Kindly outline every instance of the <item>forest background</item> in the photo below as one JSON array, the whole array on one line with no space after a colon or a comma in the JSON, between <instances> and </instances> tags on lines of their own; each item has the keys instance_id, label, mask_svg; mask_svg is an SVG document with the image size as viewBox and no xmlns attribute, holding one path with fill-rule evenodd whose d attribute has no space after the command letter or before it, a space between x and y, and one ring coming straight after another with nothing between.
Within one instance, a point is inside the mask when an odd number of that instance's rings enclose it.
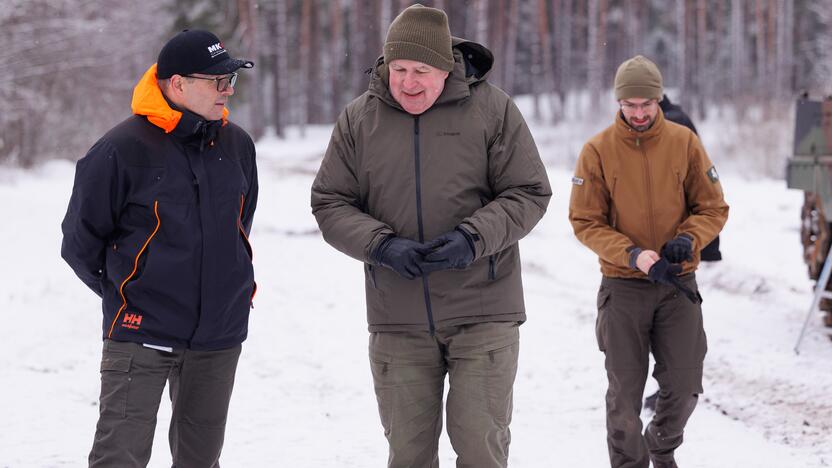
<instances>
[{"instance_id":1,"label":"forest background","mask_svg":"<svg viewBox=\"0 0 832 468\"><path fill-rule=\"evenodd\" d=\"M242 72L231 107L232 117L257 139L270 134L283 138L287 127L332 123L346 104L367 89L367 71L376 61L390 22L401 9L415 2L398 0L151 0L140 2L129 0L0 0L0 61L6 68L0 79L0 97L5 105L0 117L0 164L28 167L48 159L79 159L101 134L128 115L132 89L166 40L183 28L205 28L217 33L233 56L252 59L257 67ZM422 0L423 4L443 8L448 13L452 34L485 44L497 58L489 80L511 95L532 95L534 105L529 120L554 125L572 120L610 121L605 106L616 67L637 52L652 58L662 69L667 90L698 121L714 117L759 131L745 135L752 139L766 137L765 124L790 127L794 100L805 91L815 98L832 94L832 7L827 0ZM781 178L785 145L757 145L764 154L741 155L757 159L760 173Z\"/></svg>"}]
</instances>

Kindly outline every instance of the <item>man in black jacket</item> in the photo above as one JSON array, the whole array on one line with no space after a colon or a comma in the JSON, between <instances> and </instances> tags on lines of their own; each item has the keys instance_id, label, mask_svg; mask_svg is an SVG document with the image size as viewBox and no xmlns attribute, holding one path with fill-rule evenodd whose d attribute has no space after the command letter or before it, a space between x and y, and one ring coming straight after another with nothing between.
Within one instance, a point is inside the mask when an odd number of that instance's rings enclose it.
<instances>
[{"instance_id":1,"label":"man in black jacket","mask_svg":"<svg viewBox=\"0 0 832 468\"><path fill-rule=\"evenodd\" d=\"M149 461L158 408L165 385L169 381L172 410L169 438L174 467L218 467L228 408L242 341L246 339L249 313L255 291L251 247L248 240L258 192L254 145L248 133L227 120L226 102L234 92L238 68L252 68L253 62L231 58L219 39L208 31L186 30L173 37L162 49L157 60L135 87L132 104L133 115L106 133L77 164L74 186L63 226L62 256L86 285L103 299L103 349L101 367L100 415L89 461L91 467L145 467Z\"/></svg>"}]
</instances>

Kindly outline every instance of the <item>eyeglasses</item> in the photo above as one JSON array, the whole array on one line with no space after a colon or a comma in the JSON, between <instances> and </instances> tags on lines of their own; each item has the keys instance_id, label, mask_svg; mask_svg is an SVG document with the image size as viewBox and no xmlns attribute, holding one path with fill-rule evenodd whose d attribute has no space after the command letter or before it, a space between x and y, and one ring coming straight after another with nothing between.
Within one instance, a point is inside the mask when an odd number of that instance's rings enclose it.
<instances>
[{"instance_id":1,"label":"eyeglasses","mask_svg":"<svg viewBox=\"0 0 832 468\"><path fill-rule=\"evenodd\" d=\"M645 110L651 109L658 102L654 99L655 100L650 100L641 104L635 104L630 102L624 101L620 103L621 109L630 112L634 112L638 110Z\"/></svg>"},{"instance_id":2,"label":"eyeglasses","mask_svg":"<svg viewBox=\"0 0 832 468\"><path fill-rule=\"evenodd\" d=\"M222 92L227 90L229 86L234 87L236 83L238 75L237 73L232 73L228 75L217 77L210 77L212 78L188 75L184 75L185 77L210 81L216 81L217 92Z\"/></svg>"}]
</instances>

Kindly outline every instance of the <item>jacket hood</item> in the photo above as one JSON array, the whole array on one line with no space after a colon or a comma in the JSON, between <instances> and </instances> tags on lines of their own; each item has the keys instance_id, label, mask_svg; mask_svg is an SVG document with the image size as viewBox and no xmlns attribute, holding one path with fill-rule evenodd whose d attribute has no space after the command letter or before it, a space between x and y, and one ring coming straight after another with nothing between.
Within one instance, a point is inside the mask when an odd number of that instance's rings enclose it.
<instances>
[{"instance_id":1,"label":"jacket hood","mask_svg":"<svg viewBox=\"0 0 832 468\"><path fill-rule=\"evenodd\" d=\"M133 93L131 105L133 114L144 116L153 124L169 133L176 129L183 117L183 112L172 108L164 96L157 83L157 64L153 64L144 74L135 87ZM222 119L223 125L227 124L228 109L224 107Z\"/></svg>"},{"instance_id":2,"label":"jacket hood","mask_svg":"<svg viewBox=\"0 0 832 468\"><path fill-rule=\"evenodd\" d=\"M452 44L454 59L454 66L445 82L445 88L434 105L457 101L470 96L470 87L486 80L489 72L493 68L494 56L489 49L478 43L459 38L453 36ZM389 77L388 68L384 63L383 55L377 59L375 66L370 71L371 77L368 89L372 95L376 96L390 106L401 109L400 105L395 100L389 90Z\"/></svg>"}]
</instances>

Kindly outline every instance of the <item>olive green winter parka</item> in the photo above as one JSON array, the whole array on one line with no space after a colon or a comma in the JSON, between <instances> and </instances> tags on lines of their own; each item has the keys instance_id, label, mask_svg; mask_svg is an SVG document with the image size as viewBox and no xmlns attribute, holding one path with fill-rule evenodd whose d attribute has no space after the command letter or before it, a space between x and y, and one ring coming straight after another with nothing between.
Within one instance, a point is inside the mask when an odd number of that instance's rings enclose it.
<instances>
[{"instance_id":1,"label":"olive green winter parka","mask_svg":"<svg viewBox=\"0 0 832 468\"><path fill-rule=\"evenodd\" d=\"M312 208L325 240L342 252L365 263L367 313L370 331L428 330L460 324L495 321L525 321L518 240L528 234L544 214L551 195L549 181L530 132L519 110L507 95L484 79L494 60L490 52L481 45L454 38L455 67L446 80L442 94L431 108L417 116L405 112L388 91L386 67L380 59L372 74L369 90L348 105L337 121L329 145L312 188ZM424 243L458 226L469 232L475 239L475 260L467 269L439 271L410 281L374 263L370 256L381 240L392 234Z\"/></svg>"}]
</instances>

